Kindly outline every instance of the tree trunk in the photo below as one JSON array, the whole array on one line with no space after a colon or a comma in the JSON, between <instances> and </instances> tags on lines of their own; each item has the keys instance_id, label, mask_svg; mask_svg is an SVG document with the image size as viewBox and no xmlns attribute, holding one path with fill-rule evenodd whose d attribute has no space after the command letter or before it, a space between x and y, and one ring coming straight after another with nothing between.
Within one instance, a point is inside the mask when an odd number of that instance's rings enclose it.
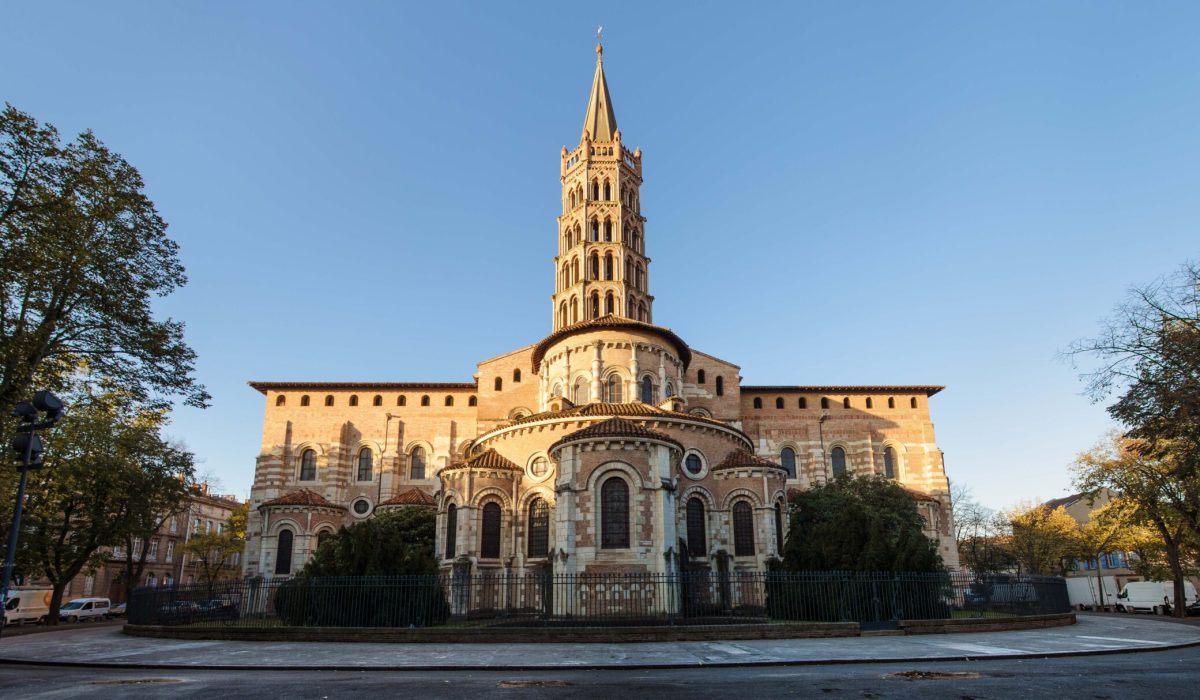
<instances>
[{"instance_id":1,"label":"tree trunk","mask_svg":"<svg viewBox=\"0 0 1200 700\"><path fill-rule=\"evenodd\" d=\"M1166 538L1165 549L1173 580L1174 598L1172 609L1173 616L1184 619L1187 615L1187 607L1184 581L1185 577L1182 565L1180 561L1179 542L1177 538Z\"/></svg>"},{"instance_id":2,"label":"tree trunk","mask_svg":"<svg viewBox=\"0 0 1200 700\"><path fill-rule=\"evenodd\" d=\"M63 593L67 583L52 583L52 593L46 620L47 625L53 626L58 625Z\"/></svg>"}]
</instances>

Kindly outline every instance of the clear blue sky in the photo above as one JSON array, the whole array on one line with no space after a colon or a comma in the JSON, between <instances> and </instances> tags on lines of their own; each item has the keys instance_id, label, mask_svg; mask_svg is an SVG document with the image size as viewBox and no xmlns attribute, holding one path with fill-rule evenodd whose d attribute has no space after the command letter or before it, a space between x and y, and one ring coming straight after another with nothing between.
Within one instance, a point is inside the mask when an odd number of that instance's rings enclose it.
<instances>
[{"instance_id":1,"label":"clear blue sky","mask_svg":"<svg viewBox=\"0 0 1200 700\"><path fill-rule=\"evenodd\" d=\"M12 3L5 9L0 97L71 134L88 127L140 169L181 250L191 283L158 309L186 321L213 408L179 411L172 427L228 491L247 495L260 442L263 399L246 380L469 381L476 361L534 342L549 332L560 148L578 140L594 59L594 28L605 24L606 69L624 139L645 151L644 210L657 322L674 328L696 348L741 364L746 383L939 383L949 387L931 403L949 474L992 507L1061 495L1069 485L1066 466L1109 425L1102 408L1083 399L1075 371L1055 357L1073 338L1089 334L1130 285L1151 280L1198 254L1200 210L1200 5L1190 3L1068 2L988 3L559 3L52 2Z\"/></svg>"}]
</instances>

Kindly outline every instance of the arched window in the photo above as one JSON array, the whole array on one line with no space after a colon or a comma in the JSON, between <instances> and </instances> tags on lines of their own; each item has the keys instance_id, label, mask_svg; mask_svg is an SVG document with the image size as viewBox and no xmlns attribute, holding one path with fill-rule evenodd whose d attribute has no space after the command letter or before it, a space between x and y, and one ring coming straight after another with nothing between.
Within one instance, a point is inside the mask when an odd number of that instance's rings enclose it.
<instances>
[{"instance_id":1,"label":"arched window","mask_svg":"<svg viewBox=\"0 0 1200 700\"><path fill-rule=\"evenodd\" d=\"M469 407L473 407L477 406L477 397L473 395L469 397L468 401L468 405Z\"/></svg>"},{"instance_id":2,"label":"arched window","mask_svg":"<svg viewBox=\"0 0 1200 700\"><path fill-rule=\"evenodd\" d=\"M600 277L600 258L598 253L594 252L589 255L589 280L598 280Z\"/></svg>"},{"instance_id":3,"label":"arched window","mask_svg":"<svg viewBox=\"0 0 1200 700\"><path fill-rule=\"evenodd\" d=\"M547 502L539 496L529 503L528 515L527 556L532 557L546 557L549 547L549 532L550 512Z\"/></svg>"},{"instance_id":4,"label":"arched window","mask_svg":"<svg viewBox=\"0 0 1200 700\"><path fill-rule=\"evenodd\" d=\"M572 283L577 283L579 280L579 258L574 258L571 263L572 275Z\"/></svg>"},{"instance_id":5,"label":"arched window","mask_svg":"<svg viewBox=\"0 0 1200 700\"><path fill-rule=\"evenodd\" d=\"M326 407L330 407L334 406L334 397L331 395L326 395L324 403Z\"/></svg>"},{"instance_id":6,"label":"arched window","mask_svg":"<svg viewBox=\"0 0 1200 700\"><path fill-rule=\"evenodd\" d=\"M598 180L594 180L592 184L592 200L600 200L600 186Z\"/></svg>"},{"instance_id":7,"label":"arched window","mask_svg":"<svg viewBox=\"0 0 1200 700\"><path fill-rule=\"evenodd\" d=\"M913 410L914 409L918 408L918 403L917 398L913 397L911 398L910 399L910 406Z\"/></svg>"},{"instance_id":8,"label":"arched window","mask_svg":"<svg viewBox=\"0 0 1200 700\"><path fill-rule=\"evenodd\" d=\"M494 380L494 391L502 391L503 381L501 377L497 376Z\"/></svg>"},{"instance_id":9,"label":"arched window","mask_svg":"<svg viewBox=\"0 0 1200 700\"><path fill-rule=\"evenodd\" d=\"M888 400L888 408L890 409L894 409L895 407L895 401L894 397L889 397Z\"/></svg>"},{"instance_id":10,"label":"arched window","mask_svg":"<svg viewBox=\"0 0 1200 700\"><path fill-rule=\"evenodd\" d=\"M775 400L775 409L784 409L784 399L781 397L777 397Z\"/></svg>"},{"instance_id":11,"label":"arched window","mask_svg":"<svg viewBox=\"0 0 1200 700\"><path fill-rule=\"evenodd\" d=\"M397 396L397 406L402 407L406 406L406 396L402 395Z\"/></svg>"},{"instance_id":12,"label":"arched window","mask_svg":"<svg viewBox=\"0 0 1200 700\"><path fill-rule=\"evenodd\" d=\"M430 406L430 397L427 395L423 395L420 400L420 404L422 407L426 407Z\"/></svg>"},{"instance_id":13,"label":"arched window","mask_svg":"<svg viewBox=\"0 0 1200 700\"><path fill-rule=\"evenodd\" d=\"M834 478L846 475L846 454L844 448L840 447L834 447L831 453L832 471Z\"/></svg>"},{"instance_id":14,"label":"arched window","mask_svg":"<svg viewBox=\"0 0 1200 700\"><path fill-rule=\"evenodd\" d=\"M735 556L751 556L755 554L753 513L750 504L743 500L733 504L733 520Z\"/></svg>"},{"instance_id":15,"label":"arched window","mask_svg":"<svg viewBox=\"0 0 1200 700\"><path fill-rule=\"evenodd\" d=\"M444 405L451 408L454 404L454 399L452 395L447 395L444 400Z\"/></svg>"},{"instance_id":16,"label":"arched window","mask_svg":"<svg viewBox=\"0 0 1200 700\"><path fill-rule=\"evenodd\" d=\"M606 395L606 400L610 403L621 403L623 399L622 384L620 376L613 374L607 378Z\"/></svg>"},{"instance_id":17,"label":"arched window","mask_svg":"<svg viewBox=\"0 0 1200 700\"><path fill-rule=\"evenodd\" d=\"M578 322L579 318L578 313L578 297L572 297L571 302L571 322L573 323Z\"/></svg>"},{"instance_id":18,"label":"arched window","mask_svg":"<svg viewBox=\"0 0 1200 700\"><path fill-rule=\"evenodd\" d=\"M781 556L784 548L784 527L783 508L781 503L776 502L774 508L775 532L776 536L777 552Z\"/></svg>"},{"instance_id":19,"label":"arched window","mask_svg":"<svg viewBox=\"0 0 1200 700\"><path fill-rule=\"evenodd\" d=\"M493 501L484 505L482 512L480 554L481 558L499 558L501 549L501 508L499 504Z\"/></svg>"},{"instance_id":20,"label":"arched window","mask_svg":"<svg viewBox=\"0 0 1200 700\"><path fill-rule=\"evenodd\" d=\"M611 253L607 253L605 256L604 265L604 280L612 280L614 273L614 259Z\"/></svg>"},{"instance_id":21,"label":"arched window","mask_svg":"<svg viewBox=\"0 0 1200 700\"><path fill-rule=\"evenodd\" d=\"M595 242L599 241L599 222L597 219L593 219L590 221L590 225L589 229L590 233L589 240Z\"/></svg>"},{"instance_id":22,"label":"arched window","mask_svg":"<svg viewBox=\"0 0 1200 700\"><path fill-rule=\"evenodd\" d=\"M753 399L753 409L762 409L763 403L761 398L757 397Z\"/></svg>"},{"instance_id":23,"label":"arched window","mask_svg":"<svg viewBox=\"0 0 1200 700\"><path fill-rule=\"evenodd\" d=\"M868 410L873 408L873 399L869 397L865 399L865 406Z\"/></svg>"},{"instance_id":24,"label":"arched window","mask_svg":"<svg viewBox=\"0 0 1200 700\"><path fill-rule=\"evenodd\" d=\"M614 313L615 309L615 299L613 294L611 291L605 294L605 314L610 315Z\"/></svg>"},{"instance_id":25,"label":"arched window","mask_svg":"<svg viewBox=\"0 0 1200 700\"><path fill-rule=\"evenodd\" d=\"M638 307L638 321L648 321L647 307L644 302L639 302Z\"/></svg>"},{"instance_id":26,"label":"arched window","mask_svg":"<svg viewBox=\"0 0 1200 700\"><path fill-rule=\"evenodd\" d=\"M686 508L686 538L689 557L700 558L705 558L707 553L705 508L702 500L697 497L691 497L688 502Z\"/></svg>"},{"instance_id":27,"label":"arched window","mask_svg":"<svg viewBox=\"0 0 1200 700\"><path fill-rule=\"evenodd\" d=\"M299 481L313 481L316 477L316 451L311 449L307 449L302 453L300 466Z\"/></svg>"},{"instance_id":28,"label":"arched window","mask_svg":"<svg viewBox=\"0 0 1200 700\"><path fill-rule=\"evenodd\" d=\"M716 396L724 396L724 384L722 376L717 376L715 381L716 389Z\"/></svg>"},{"instance_id":29,"label":"arched window","mask_svg":"<svg viewBox=\"0 0 1200 700\"><path fill-rule=\"evenodd\" d=\"M568 199L569 203L569 207L573 209L576 204L576 199L574 189L569 193L569 197Z\"/></svg>"},{"instance_id":30,"label":"arched window","mask_svg":"<svg viewBox=\"0 0 1200 700\"><path fill-rule=\"evenodd\" d=\"M303 407L308 407L310 404L310 398L308 395L304 395L301 397L300 404Z\"/></svg>"},{"instance_id":31,"label":"arched window","mask_svg":"<svg viewBox=\"0 0 1200 700\"><path fill-rule=\"evenodd\" d=\"M293 534L290 529L284 528L279 531L277 538L277 544L276 561L274 573L277 575L287 575L291 573L293 541Z\"/></svg>"},{"instance_id":32,"label":"arched window","mask_svg":"<svg viewBox=\"0 0 1200 700\"><path fill-rule=\"evenodd\" d=\"M330 530L321 530L317 535L317 547L319 548L327 541L328 541L332 533Z\"/></svg>"},{"instance_id":33,"label":"arched window","mask_svg":"<svg viewBox=\"0 0 1200 700\"><path fill-rule=\"evenodd\" d=\"M705 370L699 369L697 372L697 384L706 384L706 375Z\"/></svg>"},{"instance_id":34,"label":"arched window","mask_svg":"<svg viewBox=\"0 0 1200 700\"><path fill-rule=\"evenodd\" d=\"M639 262L635 267L635 288L641 291L645 289L643 284L644 268Z\"/></svg>"},{"instance_id":35,"label":"arched window","mask_svg":"<svg viewBox=\"0 0 1200 700\"><path fill-rule=\"evenodd\" d=\"M559 383L555 383L552 388L551 392L551 396L556 397L562 397L563 393L562 385Z\"/></svg>"},{"instance_id":36,"label":"arched window","mask_svg":"<svg viewBox=\"0 0 1200 700\"><path fill-rule=\"evenodd\" d=\"M349 406L354 407L358 406L358 395L351 395L349 399Z\"/></svg>"},{"instance_id":37,"label":"arched window","mask_svg":"<svg viewBox=\"0 0 1200 700\"><path fill-rule=\"evenodd\" d=\"M609 242L613 241L613 225L611 219L606 219L604 223L604 241Z\"/></svg>"},{"instance_id":38,"label":"arched window","mask_svg":"<svg viewBox=\"0 0 1200 700\"><path fill-rule=\"evenodd\" d=\"M383 399L381 395L375 395L373 398L373 406L377 407L382 406Z\"/></svg>"},{"instance_id":39,"label":"arched window","mask_svg":"<svg viewBox=\"0 0 1200 700\"><path fill-rule=\"evenodd\" d=\"M513 370L512 382L516 383L521 382L521 370L518 368Z\"/></svg>"},{"instance_id":40,"label":"arched window","mask_svg":"<svg viewBox=\"0 0 1200 700\"><path fill-rule=\"evenodd\" d=\"M829 405L828 398L824 397L821 400L820 404L822 409L828 409Z\"/></svg>"},{"instance_id":41,"label":"arched window","mask_svg":"<svg viewBox=\"0 0 1200 700\"><path fill-rule=\"evenodd\" d=\"M667 398L671 397L675 395L675 391L672 383L668 382L665 386L664 393L664 397Z\"/></svg>"},{"instance_id":42,"label":"arched window","mask_svg":"<svg viewBox=\"0 0 1200 700\"><path fill-rule=\"evenodd\" d=\"M781 463L789 478L796 478L796 455L794 449L789 446L782 449L780 457Z\"/></svg>"},{"instance_id":43,"label":"arched window","mask_svg":"<svg viewBox=\"0 0 1200 700\"><path fill-rule=\"evenodd\" d=\"M893 479L896 477L896 457L895 450L890 446L884 448L884 474L886 478Z\"/></svg>"},{"instance_id":44,"label":"arched window","mask_svg":"<svg viewBox=\"0 0 1200 700\"><path fill-rule=\"evenodd\" d=\"M628 487L623 479L614 476L606 480L601 489L602 549L623 549L629 547L629 498Z\"/></svg>"},{"instance_id":45,"label":"arched window","mask_svg":"<svg viewBox=\"0 0 1200 700\"><path fill-rule=\"evenodd\" d=\"M560 305L559 312L559 323L560 327L568 325L567 306L565 299Z\"/></svg>"},{"instance_id":46,"label":"arched window","mask_svg":"<svg viewBox=\"0 0 1200 700\"><path fill-rule=\"evenodd\" d=\"M603 188L604 200L611 200L611 183L607 180L605 180Z\"/></svg>"},{"instance_id":47,"label":"arched window","mask_svg":"<svg viewBox=\"0 0 1200 700\"><path fill-rule=\"evenodd\" d=\"M410 480L425 479L426 455L423 447L418 446L413 448L409 458L409 476Z\"/></svg>"},{"instance_id":48,"label":"arched window","mask_svg":"<svg viewBox=\"0 0 1200 700\"><path fill-rule=\"evenodd\" d=\"M654 385L652 379L648 376L644 376L641 382L641 393L640 400L644 403L654 403Z\"/></svg>"},{"instance_id":49,"label":"arched window","mask_svg":"<svg viewBox=\"0 0 1200 700\"><path fill-rule=\"evenodd\" d=\"M807 402L805 397L800 397L798 400L798 408L803 409L807 409Z\"/></svg>"},{"instance_id":50,"label":"arched window","mask_svg":"<svg viewBox=\"0 0 1200 700\"><path fill-rule=\"evenodd\" d=\"M583 376L577 378L574 387L572 401L577 405L581 405L589 402L589 386L590 382Z\"/></svg>"},{"instance_id":51,"label":"arched window","mask_svg":"<svg viewBox=\"0 0 1200 700\"><path fill-rule=\"evenodd\" d=\"M358 458L357 481L371 481L373 478L373 458L372 451L368 448L363 447L359 453Z\"/></svg>"},{"instance_id":52,"label":"arched window","mask_svg":"<svg viewBox=\"0 0 1200 700\"><path fill-rule=\"evenodd\" d=\"M278 407L286 405L286 396L282 395L279 395L276 400L275 405Z\"/></svg>"},{"instance_id":53,"label":"arched window","mask_svg":"<svg viewBox=\"0 0 1200 700\"><path fill-rule=\"evenodd\" d=\"M593 291L590 296L590 318L598 318L600 315L600 296L598 291Z\"/></svg>"},{"instance_id":54,"label":"arched window","mask_svg":"<svg viewBox=\"0 0 1200 700\"><path fill-rule=\"evenodd\" d=\"M452 503L447 507L446 526L446 532L444 554L444 558L449 559L453 559L456 555L457 517L457 506Z\"/></svg>"},{"instance_id":55,"label":"arched window","mask_svg":"<svg viewBox=\"0 0 1200 700\"><path fill-rule=\"evenodd\" d=\"M845 397L843 400L843 408L846 409L850 409L851 407L851 401L849 397Z\"/></svg>"}]
</instances>

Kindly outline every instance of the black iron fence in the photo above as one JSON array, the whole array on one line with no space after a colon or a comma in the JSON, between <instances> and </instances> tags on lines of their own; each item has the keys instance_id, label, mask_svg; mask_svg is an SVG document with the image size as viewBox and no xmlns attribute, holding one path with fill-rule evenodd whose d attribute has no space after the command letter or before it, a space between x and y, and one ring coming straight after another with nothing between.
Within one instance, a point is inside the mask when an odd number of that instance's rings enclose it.
<instances>
[{"instance_id":1,"label":"black iron fence","mask_svg":"<svg viewBox=\"0 0 1200 700\"><path fill-rule=\"evenodd\" d=\"M442 625L540 625L707 624L790 621L857 622L868 628L893 626L898 620L1014 616L1070 612L1065 583L1062 578L1001 576L983 577L954 573L815 572L737 572L696 571L677 574L495 574L400 577L346 577L253 579L221 582L212 587L143 588L135 591L127 607L130 624L361 627L426 627Z\"/></svg>"}]
</instances>

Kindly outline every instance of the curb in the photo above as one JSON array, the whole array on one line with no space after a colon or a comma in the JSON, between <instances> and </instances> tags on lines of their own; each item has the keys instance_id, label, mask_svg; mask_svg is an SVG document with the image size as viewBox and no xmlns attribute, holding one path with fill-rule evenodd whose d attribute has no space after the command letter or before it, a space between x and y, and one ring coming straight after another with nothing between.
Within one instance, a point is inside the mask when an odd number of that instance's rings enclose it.
<instances>
[{"instance_id":1,"label":"curb","mask_svg":"<svg viewBox=\"0 0 1200 700\"><path fill-rule=\"evenodd\" d=\"M922 663L1033 659L1115 655L1176 650L1200 646L1200 639L1195 641L1146 647L1137 647L1091 650L989 655L954 655L930 657L907 657L860 659L805 659L801 660L739 661L704 663L543 665L529 664L499 666L491 665L431 665L396 667L339 665L295 666L247 665L214 665L79 662L28 660L0 658L0 666L18 666L145 670L347 672L469 672L492 671L538 671L542 672L586 670L593 671L673 670L693 668L727 668Z\"/></svg>"}]
</instances>

